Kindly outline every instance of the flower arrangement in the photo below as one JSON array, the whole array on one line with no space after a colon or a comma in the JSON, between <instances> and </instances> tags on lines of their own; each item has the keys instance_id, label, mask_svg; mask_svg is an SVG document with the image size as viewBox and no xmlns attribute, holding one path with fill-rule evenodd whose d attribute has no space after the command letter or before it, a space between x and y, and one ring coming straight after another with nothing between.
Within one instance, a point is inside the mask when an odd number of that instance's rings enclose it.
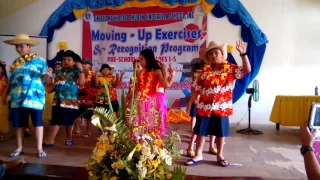
<instances>
[{"instance_id":1,"label":"flower arrangement","mask_svg":"<svg viewBox=\"0 0 320 180\"><path fill-rule=\"evenodd\" d=\"M122 90L121 105L119 112L119 118L116 118L115 114L112 108L108 111L102 108L96 108L92 109L94 113L92 117L92 123L101 130L102 134L98 139L98 140L91 156L87 162L86 167L89 172L89 180L112 179L110 180L125 179L139 180L146 179L172 179L180 180L184 179L186 170L178 166L173 167L174 161L179 157L182 152L176 147L175 142L180 141L179 135L174 132L170 132L164 139L154 131L147 131L144 125L137 126L132 122L137 113L137 103L140 101L141 93L134 97L135 86L135 82L133 82L132 92L132 99L130 109L125 108L125 101L124 90ZM109 104L111 104L108 85L104 83ZM134 72L134 77L136 77L136 72ZM137 77L132 79L136 81Z\"/></svg>"},{"instance_id":2,"label":"flower arrangement","mask_svg":"<svg viewBox=\"0 0 320 180\"><path fill-rule=\"evenodd\" d=\"M10 66L10 72L13 72L16 67L23 66L25 61L29 62L33 60L32 59L38 56L38 54L36 53L32 53L22 56Z\"/></svg>"}]
</instances>

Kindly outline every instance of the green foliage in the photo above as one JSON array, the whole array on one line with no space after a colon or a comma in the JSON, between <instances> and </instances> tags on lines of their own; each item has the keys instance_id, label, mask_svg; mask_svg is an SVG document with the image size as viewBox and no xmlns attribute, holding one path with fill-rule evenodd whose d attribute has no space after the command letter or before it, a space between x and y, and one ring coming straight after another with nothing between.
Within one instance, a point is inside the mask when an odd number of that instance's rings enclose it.
<instances>
[{"instance_id":1,"label":"green foliage","mask_svg":"<svg viewBox=\"0 0 320 180\"><path fill-rule=\"evenodd\" d=\"M162 142L158 137L155 137L143 139L142 136L152 136L142 128L141 132L138 127L134 126L134 119L137 114L137 105L140 98L139 94L135 97L136 71L134 71L133 85L132 90L132 97L129 108L126 107L126 100L123 88L122 90L121 97L121 105L119 109L119 115L117 118L111 105L109 110L98 107L90 109L94 112L95 119L100 122L96 124L101 130L103 134L98 140L96 147L93 152L92 156L88 159L86 168L90 173L89 180L98 180L113 179L114 177L118 177L118 179L130 179L134 180L139 179L168 179L183 180L187 169L179 167L175 167L171 172L168 168L168 164L164 158L157 160L156 157L161 157L161 153L155 151L150 153L155 154L153 159L145 160L141 160L143 148L149 147L152 149L157 148L162 150L162 152L166 149L167 157L174 159L178 158L180 155L180 150L175 145L175 141L180 141L180 137L177 133L173 132L168 133L168 137L163 140L163 146L156 144L155 141ZM158 112L152 107L150 111L152 115L149 119L157 122L160 121ZM143 178L143 176L137 165L140 162L144 162L143 167L148 169L147 175ZM142 147L141 143L133 139L133 133L137 133L147 145ZM111 102L108 85L105 81L106 95L110 106ZM138 129L137 132L133 129ZM128 159L131 154L132 156Z\"/></svg>"}]
</instances>

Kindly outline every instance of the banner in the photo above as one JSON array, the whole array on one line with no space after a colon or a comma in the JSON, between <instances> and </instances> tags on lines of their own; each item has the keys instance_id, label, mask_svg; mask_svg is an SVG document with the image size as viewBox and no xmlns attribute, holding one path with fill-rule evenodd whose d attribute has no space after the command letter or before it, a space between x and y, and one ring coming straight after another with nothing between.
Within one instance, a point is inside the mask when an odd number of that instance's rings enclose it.
<instances>
[{"instance_id":1,"label":"banner","mask_svg":"<svg viewBox=\"0 0 320 180\"><path fill-rule=\"evenodd\" d=\"M146 48L152 49L155 54L156 59L176 69L176 75L174 84L166 90L166 96L172 106L169 107L179 109L186 106L187 98L191 93L192 71L189 63L194 59L198 57L198 53L201 47L205 47L207 38L207 17L201 5L190 7L179 7L170 9L166 9L154 6L146 8L129 8L122 10L112 10L106 9L101 11L87 12L83 18L83 31L82 48L83 56L92 59L93 63L93 69L98 70L104 63L115 66L115 73L120 74L121 71L125 71L122 85L118 87L118 98L122 88L128 89L130 79L133 74L133 67L132 62L139 57L139 52Z\"/></svg>"}]
</instances>

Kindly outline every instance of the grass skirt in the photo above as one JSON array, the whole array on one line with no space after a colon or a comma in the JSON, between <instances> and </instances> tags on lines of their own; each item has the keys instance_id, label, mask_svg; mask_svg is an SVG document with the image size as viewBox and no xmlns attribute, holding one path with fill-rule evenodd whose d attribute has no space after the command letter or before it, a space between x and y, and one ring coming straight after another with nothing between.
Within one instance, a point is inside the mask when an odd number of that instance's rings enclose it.
<instances>
[{"instance_id":1,"label":"grass skirt","mask_svg":"<svg viewBox=\"0 0 320 180\"><path fill-rule=\"evenodd\" d=\"M137 126L144 126L146 131L151 132L157 133L161 136L165 134L167 126L167 105L166 98L164 93L156 93L149 95L148 101L142 101L138 102L137 109L137 116L134 121L134 125Z\"/></svg>"}]
</instances>

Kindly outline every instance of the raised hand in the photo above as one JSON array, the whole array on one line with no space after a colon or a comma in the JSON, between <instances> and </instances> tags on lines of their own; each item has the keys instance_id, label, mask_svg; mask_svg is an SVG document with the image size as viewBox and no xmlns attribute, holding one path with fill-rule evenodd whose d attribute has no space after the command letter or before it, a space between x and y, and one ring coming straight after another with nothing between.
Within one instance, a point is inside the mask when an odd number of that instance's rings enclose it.
<instances>
[{"instance_id":1,"label":"raised hand","mask_svg":"<svg viewBox=\"0 0 320 180\"><path fill-rule=\"evenodd\" d=\"M242 54L246 52L246 47L245 43L241 40L240 40L236 42L236 48L240 54Z\"/></svg>"},{"instance_id":2,"label":"raised hand","mask_svg":"<svg viewBox=\"0 0 320 180\"><path fill-rule=\"evenodd\" d=\"M76 66L80 71L83 71L83 67L82 63L78 62L77 61Z\"/></svg>"},{"instance_id":3,"label":"raised hand","mask_svg":"<svg viewBox=\"0 0 320 180\"><path fill-rule=\"evenodd\" d=\"M300 134L301 142L302 146L311 146L312 148L314 140L317 133L317 129L314 129L310 131L307 121L304 126L300 128Z\"/></svg>"},{"instance_id":4,"label":"raised hand","mask_svg":"<svg viewBox=\"0 0 320 180\"><path fill-rule=\"evenodd\" d=\"M125 71L121 71L120 76L121 77L123 77L125 73Z\"/></svg>"},{"instance_id":5,"label":"raised hand","mask_svg":"<svg viewBox=\"0 0 320 180\"><path fill-rule=\"evenodd\" d=\"M176 73L175 69L172 68L172 64L170 62L169 66L168 71L173 78L176 74Z\"/></svg>"},{"instance_id":6,"label":"raised hand","mask_svg":"<svg viewBox=\"0 0 320 180\"><path fill-rule=\"evenodd\" d=\"M49 76L53 73L53 69L52 68L48 68L46 71L46 74Z\"/></svg>"}]
</instances>

